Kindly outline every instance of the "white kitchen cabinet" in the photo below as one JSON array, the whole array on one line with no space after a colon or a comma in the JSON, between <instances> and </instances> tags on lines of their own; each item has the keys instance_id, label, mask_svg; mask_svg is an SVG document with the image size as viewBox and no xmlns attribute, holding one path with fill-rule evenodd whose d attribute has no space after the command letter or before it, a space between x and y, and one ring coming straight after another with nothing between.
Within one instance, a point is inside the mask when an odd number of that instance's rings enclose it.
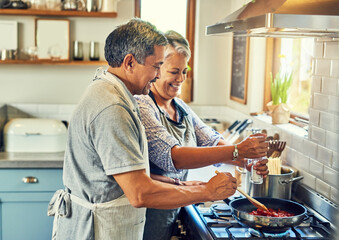
<instances>
[{"instance_id":1,"label":"white kitchen cabinet","mask_svg":"<svg viewBox=\"0 0 339 240\"><path fill-rule=\"evenodd\" d=\"M51 239L53 221L53 217L47 216L47 210L48 204L55 191L63 188L62 179L62 169L14 169L4 168L0 170L0 240L28 240L26 239L42 240Z\"/></svg>"}]
</instances>

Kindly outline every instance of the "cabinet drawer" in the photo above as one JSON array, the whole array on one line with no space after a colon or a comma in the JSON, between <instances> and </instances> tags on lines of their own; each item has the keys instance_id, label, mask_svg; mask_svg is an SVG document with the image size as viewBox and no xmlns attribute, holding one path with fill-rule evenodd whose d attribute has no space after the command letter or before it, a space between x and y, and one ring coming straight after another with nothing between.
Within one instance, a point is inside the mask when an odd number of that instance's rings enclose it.
<instances>
[{"instance_id":1,"label":"cabinet drawer","mask_svg":"<svg viewBox=\"0 0 339 240\"><path fill-rule=\"evenodd\" d=\"M29 192L36 191L54 191L58 189L63 189L62 178L62 169L0 169L0 191L22 192L31 191Z\"/></svg>"}]
</instances>

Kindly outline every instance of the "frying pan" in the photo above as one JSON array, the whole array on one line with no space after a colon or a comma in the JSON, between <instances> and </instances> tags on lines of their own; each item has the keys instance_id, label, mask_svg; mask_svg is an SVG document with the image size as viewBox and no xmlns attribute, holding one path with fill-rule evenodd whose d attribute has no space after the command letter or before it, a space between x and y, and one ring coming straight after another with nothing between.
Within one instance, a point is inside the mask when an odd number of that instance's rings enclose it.
<instances>
[{"instance_id":1,"label":"frying pan","mask_svg":"<svg viewBox=\"0 0 339 240\"><path fill-rule=\"evenodd\" d=\"M223 201L228 204L231 208L233 217L238 221L241 225L253 228L258 229L264 232L274 233L287 231L291 227L297 226L307 217L306 212L306 208L300 204L293 201L283 199L271 198L262 198L256 197L255 199L264 204L267 208L271 208L275 210L284 210L295 215L291 217L277 217L259 216L248 214L257 208L246 198L235 199L231 201L228 198Z\"/></svg>"}]
</instances>

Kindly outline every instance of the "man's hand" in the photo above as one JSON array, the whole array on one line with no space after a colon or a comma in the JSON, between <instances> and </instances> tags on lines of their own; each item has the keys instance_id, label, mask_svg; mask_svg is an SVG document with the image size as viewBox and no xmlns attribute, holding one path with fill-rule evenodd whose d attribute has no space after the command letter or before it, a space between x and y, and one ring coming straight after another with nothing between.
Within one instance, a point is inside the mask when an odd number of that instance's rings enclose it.
<instances>
[{"instance_id":1,"label":"man's hand","mask_svg":"<svg viewBox=\"0 0 339 240\"><path fill-rule=\"evenodd\" d=\"M209 190L211 194L211 199L217 199L222 200L227 198L231 196L235 193L237 186L237 182L235 178L228 172L221 172L215 176L210 179L206 185Z\"/></svg>"}]
</instances>

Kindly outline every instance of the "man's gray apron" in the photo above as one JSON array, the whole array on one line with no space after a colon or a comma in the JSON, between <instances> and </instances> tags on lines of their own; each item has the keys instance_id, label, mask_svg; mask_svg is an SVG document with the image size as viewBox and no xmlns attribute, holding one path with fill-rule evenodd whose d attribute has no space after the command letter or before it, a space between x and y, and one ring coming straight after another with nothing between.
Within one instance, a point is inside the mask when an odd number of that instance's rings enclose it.
<instances>
[{"instance_id":1,"label":"man's gray apron","mask_svg":"<svg viewBox=\"0 0 339 240\"><path fill-rule=\"evenodd\" d=\"M64 190L58 190L52 198L48 207L48 216L54 216L52 240L57 239L58 223L59 217L68 217L70 214L70 204L77 204L92 211L94 218L94 231L96 240L138 240L142 239L145 221L145 208L134 208L129 202L126 196L124 195L114 200L103 203L91 203L74 195L68 193ZM129 107L132 109L134 108L133 104L121 84L117 81L113 75L106 73L101 67L97 71L95 78L100 78L114 84L116 88L128 103ZM139 122L142 128L141 132L144 144L143 151L143 157L145 162L147 175L149 176L149 166L147 140L143 125ZM140 120L136 112L133 111L136 119ZM119 223L115 222L118 216ZM123 218L120 216L126 216Z\"/></svg>"},{"instance_id":2,"label":"man's gray apron","mask_svg":"<svg viewBox=\"0 0 339 240\"><path fill-rule=\"evenodd\" d=\"M144 235L143 240L166 240L170 238L174 230L175 224L180 208L176 209L165 210L148 208L146 212L146 221ZM184 116L182 122L180 123L175 122L167 118L163 110L159 108L155 101L154 101L160 113L160 117L162 125L166 128L169 133L179 141L180 146L195 147L197 146L196 137L193 124L188 116ZM187 178L188 170L184 170L180 173L166 172L156 167L151 161L150 166L151 164L152 173L159 174L173 178L178 178L184 182Z\"/></svg>"}]
</instances>

